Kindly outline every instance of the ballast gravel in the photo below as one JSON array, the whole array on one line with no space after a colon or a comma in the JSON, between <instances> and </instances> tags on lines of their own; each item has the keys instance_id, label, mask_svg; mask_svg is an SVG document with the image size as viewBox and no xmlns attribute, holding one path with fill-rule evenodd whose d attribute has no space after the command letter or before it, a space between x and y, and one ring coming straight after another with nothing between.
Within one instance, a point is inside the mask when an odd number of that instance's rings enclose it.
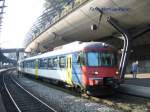
<instances>
[{"instance_id":1,"label":"ballast gravel","mask_svg":"<svg viewBox=\"0 0 150 112\"><path fill-rule=\"evenodd\" d=\"M121 110L117 110L107 106L103 104L93 102L87 99L81 98L82 97L72 95L68 93L64 92L63 91L52 88L40 83L33 80L28 79L30 78L23 77L23 76L18 78L17 76L14 76L17 81L33 94L39 98L53 108L59 112L121 112Z\"/></svg>"}]
</instances>

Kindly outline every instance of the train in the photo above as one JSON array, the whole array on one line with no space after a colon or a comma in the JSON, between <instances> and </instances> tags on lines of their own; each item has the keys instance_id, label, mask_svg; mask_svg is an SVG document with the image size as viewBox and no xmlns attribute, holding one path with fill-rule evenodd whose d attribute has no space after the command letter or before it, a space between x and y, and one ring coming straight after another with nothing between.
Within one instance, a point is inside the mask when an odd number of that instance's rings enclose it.
<instances>
[{"instance_id":1,"label":"train","mask_svg":"<svg viewBox=\"0 0 150 112\"><path fill-rule=\"evenodd\" d=\"M96 95L107 94L112 93L109 91L113 91L113 89L119 86L120 78L118 73L117 54L117 49L110 45L102 42L85 42L77 41L64 45L60 46L56 48L52 51L37 55L38 56L29 57L22 60L19 60L18 65L18 70L19 72L33 76L38 79L38 78L49 79L56 82L61 82L61 84L64 84L68 86L85 92L90 95Z\"/></svg>"}]
</instances>

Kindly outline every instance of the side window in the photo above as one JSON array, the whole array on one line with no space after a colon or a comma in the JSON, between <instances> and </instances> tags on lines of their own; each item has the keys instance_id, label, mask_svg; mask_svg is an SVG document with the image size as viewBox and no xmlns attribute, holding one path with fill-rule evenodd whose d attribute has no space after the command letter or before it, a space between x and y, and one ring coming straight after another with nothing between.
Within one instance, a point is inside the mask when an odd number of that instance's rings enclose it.
<instances>
[{"instance_id":1,"label":"side window","mask_svg":"<svg viewBox=\"0 0 150 112\"><path fill-rule=\"evenodd\" d=\"M29 68L29 62L27 60L27 68Z\"/></svg>"},{"instance_id":2,"label":"side window","mask_svg":"<svg viewBox=\"0 0 150 112\"><path fill-rule=\"evenodd\" d=\"M44 59L44 68L47 69L48 67L48 59Z\"/></svg>"},{"instance_id":3,"label":"side window","mask_svg":"<svg viewBox=\"0 0 150 112\"><path fill-rule=\"evenodd\" d=\"M88 66L99 66L99 53L97 52L88 52L87 54Z\"/></svg>"},{"instance_id":4,"label":"side window","mask_svg":"<svg viewBox=\"0 0 150 112\"><path fill-rule=\"evenodd\" d=\"M27 62L26 60L25 65L26 69L28 67Z\"/></svg>"},{"instance_id":5,"label":"side window","mask_svg":"<svg viewBox=\"0 0 150 112\"><path fill-rule=\"evenodd\" d=\"M33 60L33 65L35 70L35 60Z\"/></svg>"},{"instance_id":6,"label":"side window","mask_svg":"<svg viewBox=\"0 0 150 112\"><path fill-rule=\"evenodd\" d=\"M81 53L80 51L77 58L77 62L82 65L85 65L86 61L85 63L86 59L85 61L85 53L81 51Z\"/></svg>"},{"instance_id":7,"label":"side window","mask_svg":"<svg viewBox=\"0 0 150 112\"><path fill-rule=\"evenodd\" d=\"M48 59L40 59L40 68L45 69L49 68L48 67Z\"/></svg>"},{"instance_id":8,"label":"side window","mask_svg":"<svg viewBox=\"0 0 150 112\"><path fill-rule=\"evenodd\" d=\"M50 58L48 60L48 68L51 69L53 68L53 60L54 59Z\"/></svg>"},{"instance_id":9,"label":"side window","mask_svg":"<svg viewBox=\"0 0 150 112\"><path fill-rule=\"evenodd\" d=\"M44 59L40 59L40 68L43 69L44 67Z\"/></svg>"},{"instance_id":10,"label":"side window","mask_svg":"<svg viewBox=\"0 0 150 112\"><path fill-rule=\"evenodd\" d=\"M23 64L23 68L26 68L26 62L24 60Z\"/></svg>"},{"instance_id":11,"label":"side window","mask_svg":"<svg viewBox=\"0 0 150 112\"><path fill-rule=\"evenodd\" d=\"M55 57L53 59L53 68L56 69L58 68L58 59L59 58Z\"/></svg>"},{"instance_id":12,"label":"side window","mask_svg":"<svg viewBox=\"0 0 150 112\"><path fill-rule=\"evenodd\" d=\"M65 68L66 64L66 60L64 56L60 57L59 58L59 67L61 68Z\"/></svg>"},{"instance_id":13,"label":"side window","mask_svg":"<svg viewBox=\"0 0 150 112\"><path fill-rule=\"evenodd\" d=\"M32 65L32 61L29 61L29 67L30 69Z\"/></svg>"},{"instance_id":14,"label":"side window","mask_svg":"<svg viewBox=\"0 0 150 112\"><path fill-rule=\"evenodd\" d=\"M32 68L34 69L35 68L34 64L34 60L32 60Z\"/></svg>"},{"instance_id":15,"label":"side window","mask_svg":"<svg viewBox=\"0 0 150 112\"><path fill-rule=\"evenodd\" d=\"M25 61L24 66L25 64L25 68L27 68L27 61Z\"/></svg>"},{"instance_id":16,"label":"side window","mask_svg":"<svg viewBox=\"0 0 150 112\"><path fill-rule=\"evenodd\" d=\"M30 68L32 68L32 61L30 61Z\"/></svg>"}]
</instances>

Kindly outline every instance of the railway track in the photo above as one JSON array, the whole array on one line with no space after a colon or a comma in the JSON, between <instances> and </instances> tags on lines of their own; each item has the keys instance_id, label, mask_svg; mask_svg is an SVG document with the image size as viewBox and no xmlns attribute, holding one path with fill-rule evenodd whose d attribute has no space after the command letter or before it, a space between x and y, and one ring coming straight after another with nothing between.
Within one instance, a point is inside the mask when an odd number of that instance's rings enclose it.
<instances>
[{"instance_id":1,"label":"railway track","mask_svg":"<svg viewBox=\"0 0 150 112\"><path fill-rule=\"evenodd\" d=\"M140 112L149 112L150 104L150 100L148 99L143 98L127 94L117 93L111 96L103 97L98 97L88 96L84 94L81 95L81 96L77 93L68 89L61 87L59 87L53 84L48 83L38 80L31 79L34 81L38 83L41 83L46 86L50 88L53 88L58 90L63 91L74 96L75 96L91 100L92 101L102 104L104 104L110 107L117 108L115 109L120 109L124 111L132 112L133 111L135 112L140 110ZM12 78L18 82L18 83L22 85L22 83L24 83L15 76L17 75L12 75ZM26 88L30 91L32 91L33 94L34 92L34 90L30 89L30 86L26 85L23 84L25 87ZM38 96L38 92L36 95ZM21 79L23 78L18 78Z\"/></svg>"},{"instance_id":2,"label":"railway track","mask_svg":"<svg viewBox=\"0 0 150 112\"><path fill-rule=\"evenodd\" d=\"M11 77L9 76L11 75L3 75L3 79L4 89L6 90L7 94L11 100L11 101L15 107L16 108L16 112L18 111L19 112L57 112L57 111L42 101L31 93L24 88Z\"/></svg>"},{"instance_id":3,"label":"railway track","mask_svg":"<svg viewBox=\"0 0 150 112\"><path fill-rule=\"evenodd\" d=\"M124 111L132 112L133 111L135 112L140 110L140 112L148 112L150 107L150 99L140 97L128 94L120 93L115 93L114 95L110 96L99 97L89 96L85 94L80 94L76 92L69 89L63 88L64 87L59 87L54 84L52 84L38 80L35 80L30 78L30 80L32 80L38 83L41 83L46 86L52 88L62 91L63 91L69 94L79 97L91 100L92 101L99 103L104 104L111 107L118 109L120 109Z\"/></svg>"}]
</instances>

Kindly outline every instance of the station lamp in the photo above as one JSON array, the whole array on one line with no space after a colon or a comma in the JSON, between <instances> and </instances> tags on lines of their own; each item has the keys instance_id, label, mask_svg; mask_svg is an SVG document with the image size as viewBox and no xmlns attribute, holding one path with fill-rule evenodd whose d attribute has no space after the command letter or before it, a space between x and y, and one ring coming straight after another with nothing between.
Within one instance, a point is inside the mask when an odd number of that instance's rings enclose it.
<instances>
[{"instance_id":1,"label":"station lamp","mask_svg":"<svg viewBox=\"0 0 150 112\"><path fill-rule=\"evenodd\" d=\"M100 26L100 25L102 18L103 13L100 8L96 7L92 10L94 11L98 11L100 13L98 21L98 22L97 26L96 24L92 24L91 26L91 30L94 31L96 31Z\"/></svg>"},{"instance_id":2,"label":"station lamp","mask_svg":"<svg viewBox=\"0 0 150 112\"><path fill-rule=\"evenodd\" d=\"M91 30L94 31L98 29L98 28L96 24L92 24L91 26Z\"/></svg>"}]
</instances>

